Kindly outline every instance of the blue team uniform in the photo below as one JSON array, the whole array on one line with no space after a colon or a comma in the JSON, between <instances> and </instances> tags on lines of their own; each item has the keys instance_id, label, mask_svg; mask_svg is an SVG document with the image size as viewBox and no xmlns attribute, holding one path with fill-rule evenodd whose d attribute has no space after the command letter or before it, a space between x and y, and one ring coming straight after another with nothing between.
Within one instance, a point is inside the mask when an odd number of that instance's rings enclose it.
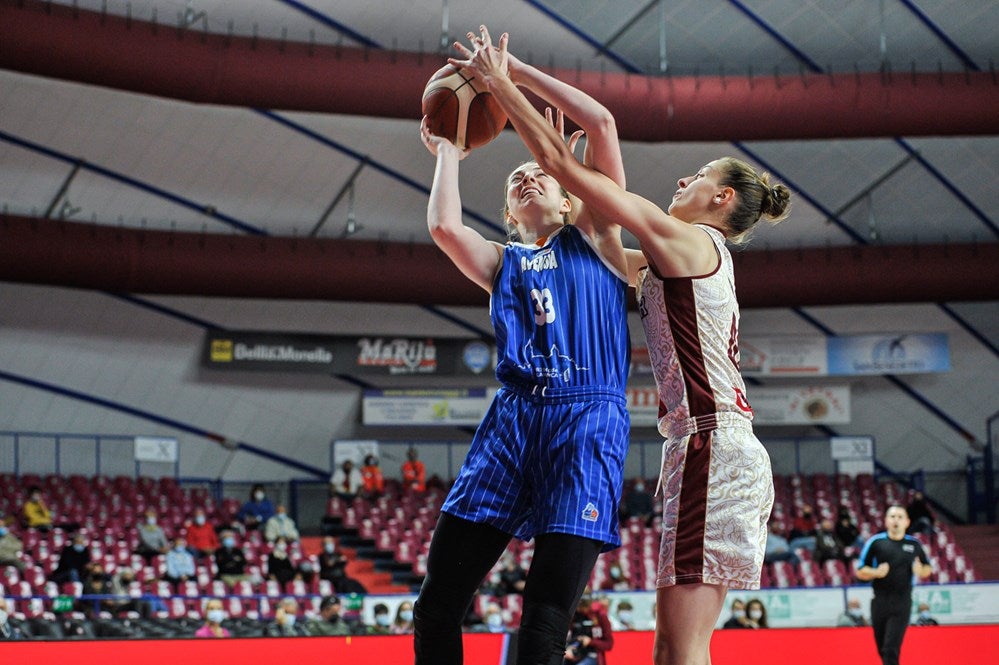
<instances>
[{"instance_id":1,"label":"blue team uniform","mask_svg":"<svg viewBox=\"0 0 999 665\"><path fill-rule=\"evenodd\" d=\"M502 266L494 281L490 308L498 349L497 377L502 385L476 433L469 452L442 510L470 521L486 523L525 540L542 533L565 533L602 541L606 550L620 545L617 516L630 423L624 395L630 358L630 343L625 306L626 278L605 262L582 231L567 224L541 246L511 243L505 248Z\"/></svg>"}]
</instances>

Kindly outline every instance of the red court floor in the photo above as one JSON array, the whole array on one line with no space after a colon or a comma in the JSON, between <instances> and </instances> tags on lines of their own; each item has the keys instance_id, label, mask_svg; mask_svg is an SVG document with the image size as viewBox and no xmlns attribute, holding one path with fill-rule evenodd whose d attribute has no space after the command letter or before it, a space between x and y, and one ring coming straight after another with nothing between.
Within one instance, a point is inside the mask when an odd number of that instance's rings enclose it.
<instances>
[{"instance_id":1,"label":"red court floor","mask_svg":"<svg viewBox=\"0 0 999 665\"><path fill-rule=\"evenodd\" d=\"M335 663L339 665L391 665L412 663L412 642L409 636L394 637L249 639L212 640L15 642L0 644L0 659L4 663L47 663L64 662L76 665L107 665L113 663L132 662L150 665L209 662L250 664L259 663ZM829 628L825 629L776 629L757 631L717 631L712 643L712 665L773 665L777 663L806 663L810 665L879 665L870 628ZM999 625L914 627L907 632L901 658L902 665L994 665L999 662ZM643 665L651 663L652 632L630 632L615 634L615 647L608 655L608 665ZM502 665L507 644L502 635L466 635L466 665Z\"/></svg>"}]
</instances>

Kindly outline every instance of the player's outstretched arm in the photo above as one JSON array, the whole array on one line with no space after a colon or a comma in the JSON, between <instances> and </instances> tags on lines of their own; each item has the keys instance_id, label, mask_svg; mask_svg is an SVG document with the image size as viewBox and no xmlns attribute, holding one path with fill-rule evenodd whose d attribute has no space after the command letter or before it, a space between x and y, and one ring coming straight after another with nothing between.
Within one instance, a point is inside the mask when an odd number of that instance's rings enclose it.
<instances>
[{"instance_id":1,"label":"player's outstretched arm","mask_svg":"<svg viewBox=\"0 0 999 665\"><path fill-rule=\"evenodd\" d=\"M429 150L437 159L427 212L428 227L433 240L469 279L491 293L493 281L502 257L502 246L498 243L487 240L479 233L463 224L460 195L458 184L459 162L467 154L445 139L430 134L425 117L421 125L421 139Z\"/></svg>"}]
</instances>

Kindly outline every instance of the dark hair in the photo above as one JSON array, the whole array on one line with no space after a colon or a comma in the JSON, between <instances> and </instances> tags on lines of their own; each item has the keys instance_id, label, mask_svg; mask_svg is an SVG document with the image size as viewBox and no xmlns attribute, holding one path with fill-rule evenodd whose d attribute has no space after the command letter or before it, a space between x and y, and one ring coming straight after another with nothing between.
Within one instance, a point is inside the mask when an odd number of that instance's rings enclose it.
<instances>
[{"instance_id":1,"label":"dark hair","mask_svg":"<svg viewBox=\"0 0 999 665\"><path fill-rule=\"evenodd\" d=\"M751 605L758 605L761 611L761 617L758 621L758 625L762 628L768 628L766 607L760 599L756 598L752 598L746 601L745 606L747 614L748 615Z\"/></svg>"},{"instance_id":2,"label":"dark hair","mask_svg":"<svg viewBox=\"0 0 999 665\"><path fill-rule=\"evenodd\" d=\"M737 195L736 206L727 219L728 239L737 244L746 242L754 225L762 217L772 224L776 224L787 217L790 207L790 191L785 185L778 183L771 186L769 174L765 172L761 174L746 162L733 157L723 157L719 161L723 164L719 170L721 174L720 184L734 188Z\"/></svg>"}]
</instances>

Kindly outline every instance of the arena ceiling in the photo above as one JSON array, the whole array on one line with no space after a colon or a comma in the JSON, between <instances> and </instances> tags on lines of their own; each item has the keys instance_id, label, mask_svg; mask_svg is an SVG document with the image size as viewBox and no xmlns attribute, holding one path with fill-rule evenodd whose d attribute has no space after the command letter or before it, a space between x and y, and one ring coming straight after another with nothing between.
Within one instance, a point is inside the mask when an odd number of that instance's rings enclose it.
<instances>
[{"instance_id":1,"label":"arena ceiling","mask_svg":"<svg viewBox=\"0 0 999 665\"><path fill-rule=\"evenodd\" d=\"M424 215L434 161L418 139L419 92L451 42L481 24L510 34L511 52L583 85L615 112L621 131L629 189L665 204L677 179L722 154L734 154L771 172L796 190L792 219L774 229L760 229L742 257L750 306L881 302L893 300L944 302L995 300L999 286L999 85L995 68L999 6L994 0L608 0L407 0L83 0L44 3L33 0L0 0L0 239L0 279L138 292L466 304L486 301L431 248ZM468 224L499 241L503 178L528 155L512 130L462 162L462 195ZM810 286L797 294L791 281Z\"/></svg>"}]
</instances>

